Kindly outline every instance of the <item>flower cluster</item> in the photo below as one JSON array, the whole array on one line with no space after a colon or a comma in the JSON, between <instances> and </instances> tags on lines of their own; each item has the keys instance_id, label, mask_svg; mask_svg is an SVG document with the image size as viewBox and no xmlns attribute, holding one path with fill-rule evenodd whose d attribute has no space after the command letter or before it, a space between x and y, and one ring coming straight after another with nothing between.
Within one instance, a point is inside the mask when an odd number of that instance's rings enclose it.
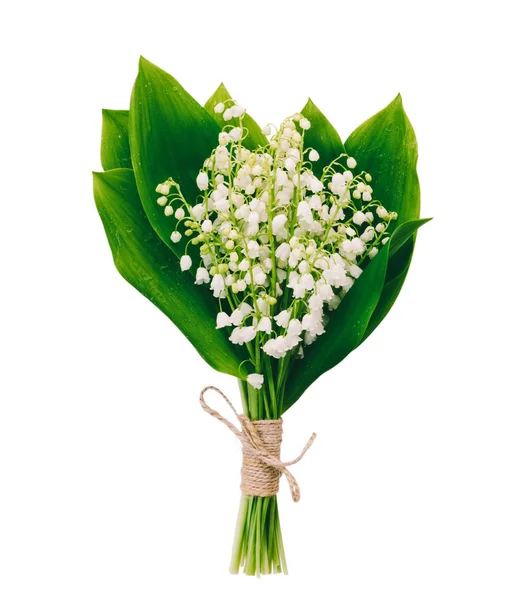
<instances>
[{"instance_id":1,"label":"flower cluster","mask_svg":"<svg viewBox=\"0 0 529 600\"><path fill-rule=\"evenodd\" d=\"M178 183L170 179L157 186L158 202L167 216L176 220L171 242L179 243L185 235L189 240L180 262L182 271L194 268L195 283L208 286L219 301L217 328L231 328L229 338L232 343L247 346L251 361L258 367L260 353L281 361L302 354L302 348L324 333L329 311L335 310L343 297L361 274L366 262L375 257L380 247L388 241L387 228L398 214L386 210L374 196L370 174L356 169L355 158L343 154L323 168L319 178L314 174L313 165L320 159L317 148L305 147L305 133L312 125L301 113L287 118L276 131L269 124L262 130L269 140L266 146L251 151L243 145L248 132L243 125L244 109L231 101L217 104L215 111L222 115L227 124L219 134L217 146L206 160L196 179L199 195L194 204L183 196ZM199 264L194 265L188 250L189 244L199 247ZM262 385L263 375L256 373L247 378L250 384L258 388Z\"/></svg>"}]
</instances>

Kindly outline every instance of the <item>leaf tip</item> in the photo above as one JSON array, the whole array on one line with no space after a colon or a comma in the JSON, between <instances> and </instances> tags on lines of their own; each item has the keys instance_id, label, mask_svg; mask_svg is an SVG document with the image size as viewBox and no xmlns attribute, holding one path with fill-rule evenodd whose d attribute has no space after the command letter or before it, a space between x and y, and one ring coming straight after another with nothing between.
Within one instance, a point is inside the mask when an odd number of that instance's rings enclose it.
<instances>
[{"instance_id":1,"label":"leaf tip","mask_svg":"<svg viewBox=\"0 0 529 600\"><path fill-rule=\"evenodd\" d=\"M99 184L102 180L104 176L105 172L97 171L92 171L92 176L94 187L98 182Z\"/></svg>"},{"instance_id":2,"label":"leaf tip","mask_svg":"<svg viewBox=\"0 0 529 600\"><path fill-rule=\"evenodd\" d=\"M301 112L303 113L312 111L317 108L315 104L311 98L309 97L304 107Z\"/></svg>"},{"instance_id":3,"label":"leaf tip","mask_svg":"<svg viewBox=\"0 0 529 600\"><path fill-rule=\"evenodd\" d=\"M156 71L160 71L159 67L158 67L147 59L144 56L140 55L138 66L138 70L140 75L150 72L152 73Z\"/></svg>"},{"instance_id":4,"label":"leaf tip","mask_svg":"<svg viewBox=\"0 0 529 600\"><path fill-rule=\"evenodd\" d=\"M139 67L140 69L144 67L146 67L152 64L142 55L140 55L139 62Z\"/></svg>"},{"instance_id":5,"label":"leaf tip","mask_svg":"<svg viewBox=\"0 0 529 600\"><path fill-rule=\"evenodd\" d=\"M94 192L97 196L97 192L103 182L102 178L104 174L104 172L94 171L92 171L92 183ZM96 198L96 203L97 201L97 197Z\"/></svg>"}]
</instances>

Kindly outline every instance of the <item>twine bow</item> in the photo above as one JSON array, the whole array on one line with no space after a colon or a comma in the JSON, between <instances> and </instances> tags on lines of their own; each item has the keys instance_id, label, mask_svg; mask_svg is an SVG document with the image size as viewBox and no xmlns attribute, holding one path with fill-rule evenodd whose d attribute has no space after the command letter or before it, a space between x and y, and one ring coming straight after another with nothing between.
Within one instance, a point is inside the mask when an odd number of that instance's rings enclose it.
<instances>
[{"instance_id":1,"label":"twine bow","mask_svg":"<svg viewBox=\"0 0 529 600\"><path fill-rule=\"evenodd\" d=\"M282 420L252 421L244 414L238 414L233 405L223 392L213 386L207 386L200 394L200 404L206 412L227 426L241 442L243 451L243 461L241 489L250 495L263 496L271 496L277 494L279 479L283 474L287 478L292 498L297 503L300 498L300 488L295 478L287 467L296 464L301 460L316 438L317 434L313 433L298 457L291 461L285 462L279 459L279 449L281 441ZM237 418L241 427L240 431L230 420L225 418L207 404L204 397L205 393L210 390L217 392L226 402Z\"/></svg>"}]
</instances>

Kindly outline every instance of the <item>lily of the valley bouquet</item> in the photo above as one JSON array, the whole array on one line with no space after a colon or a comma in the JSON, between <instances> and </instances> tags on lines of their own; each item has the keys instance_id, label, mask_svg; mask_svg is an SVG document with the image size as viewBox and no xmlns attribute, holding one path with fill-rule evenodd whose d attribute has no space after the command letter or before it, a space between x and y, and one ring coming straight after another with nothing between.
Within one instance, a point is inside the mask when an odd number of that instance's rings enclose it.
<instances>
[{"instance_id":1,"label":"lily of the valley bouquet","mask_svg":"<svg viewBox=\"0 0 529 600\"><path fill-rule=\"evenodd\" d=\"M93 174L95 198L119 272L171 319L212 367L239 379L243 414L237 415L239 427L208 406L204 389L200 397L203 408L230 428L243 444L242 495L230 571L256 575L287 571L276 496L281 475L286 475L294 501L299 499L299 487L289 468L305 453L314 435L298 458L286 463L281 460L282 416L318 377L336 365L363 342L384 319L399 294L410 266L417 230L426 220L419 219L419 186L416 172L417 144L399 95L390 105L360 126L343 143L334 128L310 100L302 110L287 117L278 127L268 123L261 128L221 85L203 108L171 76L142 58L128 111L104 111L101 161L105 172Z\"/></svg>"}]
</instances>

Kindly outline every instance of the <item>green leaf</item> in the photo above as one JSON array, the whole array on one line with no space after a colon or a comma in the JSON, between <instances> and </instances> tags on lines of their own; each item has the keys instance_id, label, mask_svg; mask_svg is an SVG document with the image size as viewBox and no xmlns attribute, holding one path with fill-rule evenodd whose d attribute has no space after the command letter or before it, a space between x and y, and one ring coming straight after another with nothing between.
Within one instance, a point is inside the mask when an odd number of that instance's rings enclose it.
<instances>
[{"instance_id":1,"label":"green leaf","mask_svg":"<svg viewBox=\"0 0 529 600\"><path fill-rule=\"evenodd\" d=\"M398 215L397 224L392 226L394 232L390 244L390 255L384 288L363 338L364 341L383 320L393 305L404 283L412 257L416 230L428 220L420 220L420 189L416 168L418 156L417 143L413 128L403 108L400 94L388 106L358 127L345 142L346 152L357 160L358 168L369 172L373 178L374 194L389 211L396 211Z\"/></svg>"},{"instance_id":2,"label":"green leaf","mask_svg":"<svg viewBox=\"0 0 529 600\"><path fill-rule=\"evenodd\" d=\"M253 150L260 146L266 146L267 140L262 132L261 128L253 118L246 112L242 119L243 127L248 130L248 134L244 140L244 144L248 149ZM221 129L228 123L233 121L225 122L222 114L215 113L214 108L217 104L233 98L222 82L217 89L204 105L205 110L215 119Z\"/></svg>"},{"instance_id":3,"label":"green leaf","mask_svg":"<svg viewBox=\"0 0 529 600\"><path fill-rule=\"evenodd\" d=\"M406 222L398 226L391 237L390 244L390 259L394 256L411 236L423 225L431 220L431 218L426 218Z\"/></svg>"},{"instance_id":4,"label":"green leaf","mask_svg":"<svg viewBox=\"0 0 529 600\"><path fill-rule=\"evenodd\" d=\"M129 131L132 161L139 193L147 218L161 239L179 256L184 253L186 238L176 245L169 240L174 227L174 219L166 217L163 210L156 203L157 195L154 188L171 176L179 184L188 203L194 206L199 191L196 184L196 176L218 141L219 126L203 107L195 101L173 77L142 57L139 64L139 71L132 94Z\"/></svg>"},{"instance_id":5,"label":"green leaf","mask_svg":"<svg viewBox=\"0 0 529 600\"><path fill-rule=\"evenodd\" d=\"M101 153L101 163L104 171L119 168L132 168L130 153L128 126L129 115L129 111L123 110L115 110L103 109L102 114L103 119L102 126Z\"/></svg>"},{"instance_id":6,"label":"green leaf","mask_svg":"<svg viewBox=\"0 0 529 600\"><path fill-rule=\"evenodd\" d=\"M314 173L317 177L321 177L323 168L345 152L344 146L336 130L329 121L318 108L310 98L301 112L311 123L311 127L304 133L304 148L313 148L319 152L320 159L313 163L313 167Z\"/></svg>"},{"instance_id":7,"label":"green leaf","mask_svg":"<svg viewBox=\"0 0 529 600\"><path fill-rule=\"evenodd\" d=\"M326 326L326 332L311 345L305 349L305 357L295 362L294 367L287 381L285 396L284 412L297 401L308 387L321 375L335 366L360 344L362 340L372 314L376 307L383 288L388 260L389 249L387 243L371 262L346 295L336 310L331 314L331 318Z\"/></svg>"},{"instance_id":8,"label":"green leaf","mask_svg":"<svg viewBox=\"0 0 529 600\"><path fill-rule=\"evenodd\" d=\"M359 169L369 172L373 178L374 194L388 211L397 211L399 225L407 221L418 219L420 212L420 191L416 167L418 155L416 137L412 126L403 108L401 96L399 94L392 103L358 127L345 142L345 148L348 154L356 159Z\"/></svg>"},{"instance_id":9,"label":"green leaf","mask_svg":"<svg viewBox=\"0 0 529 600\"><path fill-rule=\"evenodd\" d=\"M207 363L219 371L239 377L247 375L244 367L239 371L239 366L243 359L239 355L237 348L227 340L223 333L215 328L215 314L217 310L213 296L198 293L197 287L187 275L180 270L177 258L159 239L148 222L138 196L133 171L128 169L118 169L100 173L93 173L95 201L107 235L117 269L124 278L169 317L194 346Z\"/></svg>"}]
</instances>

